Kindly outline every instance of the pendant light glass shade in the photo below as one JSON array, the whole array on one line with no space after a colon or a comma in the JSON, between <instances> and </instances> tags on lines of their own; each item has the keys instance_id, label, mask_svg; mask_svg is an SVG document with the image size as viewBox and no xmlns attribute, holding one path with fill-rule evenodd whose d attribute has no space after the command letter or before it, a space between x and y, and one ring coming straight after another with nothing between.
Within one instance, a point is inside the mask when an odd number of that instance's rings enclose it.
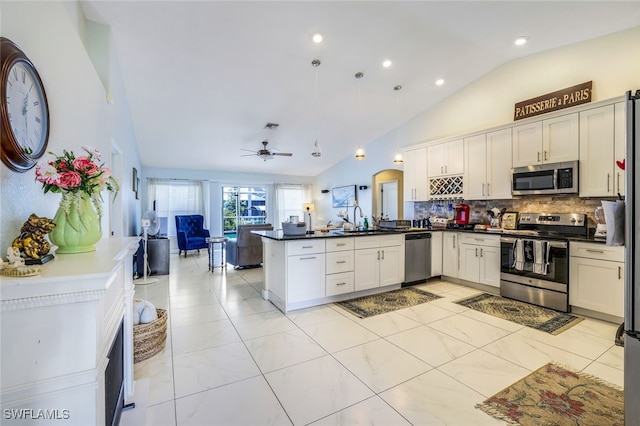
<instances>
[{"instance_id":1,"label":"pendant light glass shade","mask_svg":"<svg viewBox=\"0 0 640 426\"><path fill-rule=\"evenodd\" d=\"M394 161L393 159L394 164L400 165L404 163L402 155L399 151L397 151L394 157Z\"/></svg>"},{"instance_id":2,"label":"pendant light glass shade","mask_svg":"<svg viewBox=\"0 0 640 426\"><path fill-rule=\"evenodd\" d=\"M364 160L366 155L365 152L364 148L361 146L360 145L356 151L355 156L356 161L357 160Z\"/></svg>"},{"instance_id":3,"label":"pendant light glass shade","mask_svg":"<svg viewBox=\"0 0 640 426\"><path fill-rule=\"evenodd\" d=\"M361 114L360 95L360 80L364 77L364 73L360 72L355 74L355 77L358 81L357 104L357 109ZM366 154L364 149L360 143L355 154L355 159L360 161L365 159ZM359 134L360 132L359 139L362 140L361 134L363 130L360 125Z\"/></svg>"}]
</instances>

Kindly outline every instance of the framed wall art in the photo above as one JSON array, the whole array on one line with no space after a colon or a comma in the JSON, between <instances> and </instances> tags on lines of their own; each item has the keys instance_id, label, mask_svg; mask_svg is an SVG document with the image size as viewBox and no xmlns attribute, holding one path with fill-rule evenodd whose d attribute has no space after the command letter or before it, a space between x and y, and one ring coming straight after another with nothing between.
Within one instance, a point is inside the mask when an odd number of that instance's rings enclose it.
<instances>
[{"instance_id":1,"label":"framed wall art","mask_svg":"<svg viewBox=\"0 0 640 426\"><path fill-rule=\"evenodd\" d=\"M350 185L346 186L338 187L332 189L332 205L334 208L345 207L349 207L353 206L353 200L357 200L356 189L356 185Z\"/></svg>"}]
</instances>

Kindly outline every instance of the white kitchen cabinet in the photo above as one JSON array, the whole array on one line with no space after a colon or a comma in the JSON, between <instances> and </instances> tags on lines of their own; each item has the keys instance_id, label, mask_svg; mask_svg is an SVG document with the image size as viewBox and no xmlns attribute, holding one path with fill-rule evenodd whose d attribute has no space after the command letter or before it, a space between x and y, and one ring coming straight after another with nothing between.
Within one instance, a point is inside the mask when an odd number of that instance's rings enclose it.
<instances>
[{"instance_id":1,"label":"white kitchen cabinet","mask_svg":"<svg viewBox=\"0 0 640 426\"><path fill-rule=\"evenodd\" d=\"M615 170L614 151L615 147L614 114L614 104L580 112L580 161L579 165L580 175L579 195L583 197L596 196L611 196L615 194Z\"/></svg>"},{"instance_id":2,"label":"white kitchen cabinet","mask_svg":"<svg viewBox=\"0 0 640 426\"><path fill-rule=\"evenodd\" d=\"M484 134L464 139L465 175L465 199L469 200L480 199L511 199L511 181L512 143L511 128L498 131Z\"/></svg>"},{"instance_id":3,"label":"white kitchen cabinet","mask_svg":"<svg viewBox=\"0 0 640 426\"><path fill-rule=\"evenodd\" d=\"M428 197L427 170L427 148L420 148L412 150L403 151L404 167L404 201L426 201Z\"/></svg>"},{"instance_id":4,"label":"white kitchen cabinet","mask_svg":"<svg viewBox=\"0 0 640 426\"><path fill-rule=\"evenodd\" d=\"M443 231L436 231L431 233L431 277L443 275Z\"/></svg>"},{"instance_id":5,"label":"white kitchen cabinet","mask_svg":"<svg viewBox=\"0 0 640 426\"><path fill-rule=\"evenodd\" d=\"M499 236L466 234L462 233L460 236L460 253L459 278L469 281L476 282L496 287L500 286L500 245Z\"/></svg>"},{"instance_id":6,"label":"white kitchen cabinet","mask_svg":"<svg viewBox=\"0 0 640 426\"><path fill-rule=\"evenodd\" d=\"M614 247L601 244L570 242L570 266L569 301L570 305L618 317L624 317L624 247Z\"/></svg>"},{"instance_id":7,"label":"white kitchen cabinet","mask_svg":"<svg viewBox=\"0 0 640 426\"><path fill-rule=\"evenodd\" d=\"M291 241L287 242L287 255L286 278L287 282L286 299L287 304L316 299L325 297L325 273L326 269L325 260L325 241L321 239L309 240Z\"/></svg>"},{"instance_id":8,"label":"white kitchen cabinet","mask_svg":"<svg viewBox=\"0 0 640 426\"><path fill-rule=\"evenodd\" d=\"M442 254L442 275L451 277L458 278L459 272L458 273L459 254L458 233L454 232L443 231Z\"/></svg>"},{"instance_id":9,"label":"white kitchen cabinet","mask_svg":"<svg viewBox=\"0 0 640 426\"><path fill-rule=\"evenodd\" d=\"M513 139L513 148L512 159L513 167L519 167L540 164L579 160L579 117L578 112L549 119L512 127Z\"/></svg>"},{"instance_id":10,"label":"white kitchen cabinet","mask_svg":"<svg viewBox=\"0 0 640 426\"><path fill-rule=\"evenodd\" d=\"M620 194L625 195L625 170L618 166L618 162L624 164L626 156L626 126L627 122L626 115L626 107L624 102L619 102L614 105L614 171L615 181L614 183L615 195Z\"/></svg>"},{"instance_id":11,"label":"white kitchen cabinet","mask_svg":"<svg viewBox=\"0 0 640 426\"><path fill-rule=\"evenodd\" d=\"M326 265L325 288L326 296L332 296L354 292L354 264L355 260L354 251L354 237L345 238L329 239L326 242Z\"/></svg>"},{"instance_id":12,"label":"white kitchen cabinet","mask_svg":"<svg viewBox=\"0 0 640 426\"><path fill-rule=\"evenodd\" d=\"M358 237L355 241L354 260L355 277L354 278L354 286L356 291L363 290L400 283L404 281L404 235L393 235L387 236Z\"/></svg>"},{"instance_id":13,"label":"white kitchen cabinet","mask_svg":"<svg viewBox=\"0 0 640 426\"><path fill-rule=\"evenodd\" d=\"M453 141L434 145L427 147L427 172L429 177L437 177L463 174L464 170L464 146L463 139Z\"/></svg>"}]
</instances>

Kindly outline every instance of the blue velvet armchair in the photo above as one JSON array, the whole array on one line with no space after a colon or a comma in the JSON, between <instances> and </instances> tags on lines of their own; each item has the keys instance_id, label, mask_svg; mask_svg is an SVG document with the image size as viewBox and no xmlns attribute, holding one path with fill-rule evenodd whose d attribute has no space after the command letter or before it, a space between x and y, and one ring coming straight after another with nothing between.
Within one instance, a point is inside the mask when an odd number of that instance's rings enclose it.
<instances>
[{"instance_id":1,"label":"blue velvet armchair","mask_svg":"<svg viewBox=\"0 0 640 426\"><path fill-rule=\"evenodd\" d=\"M176 215L175 218L176 224L177 238L179 250L179 256L184 250L186 258L188 250L204 249L208 248L208 244L205 239L211 236L209 230L203 228L204 218L202 215Z\"/></svg>"}]
</instances>

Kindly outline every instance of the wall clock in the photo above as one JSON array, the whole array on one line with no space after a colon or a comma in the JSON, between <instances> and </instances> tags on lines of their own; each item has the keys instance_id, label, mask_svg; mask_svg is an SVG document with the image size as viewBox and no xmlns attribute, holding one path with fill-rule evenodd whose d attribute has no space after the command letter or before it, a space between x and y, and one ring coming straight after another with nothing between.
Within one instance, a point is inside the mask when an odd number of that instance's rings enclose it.
<instances>
[{"instance_id":1,"label":"wall clock","mask_svg":"<svg viewBox=\"0 0 640 426\"><path fill-rule=\"evenodd\" d=\"M1 158L5 165L16 172L25 172L33 167L46 151L48 143L50 122L46 94L41 80L37 71L32 63L17 45L8 39L0 37L0 126Z\"/></svg>"}]
</instances>

